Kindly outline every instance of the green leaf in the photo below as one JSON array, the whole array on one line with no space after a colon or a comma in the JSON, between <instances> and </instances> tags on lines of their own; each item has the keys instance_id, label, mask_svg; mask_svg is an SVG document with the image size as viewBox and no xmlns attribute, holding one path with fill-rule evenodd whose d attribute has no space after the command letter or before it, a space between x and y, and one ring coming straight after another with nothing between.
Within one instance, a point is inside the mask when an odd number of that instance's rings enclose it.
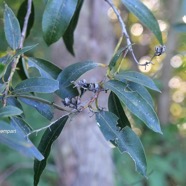
<instances>
[{"instance_id":1,"label":"green leaf","mask_svg":"<svg viewBox=\"0 0 186 186\"><path fill-rule=\"evenodd\" d=\"M134 82L138 84L140 84L149 88L156 91L161 92L155 84L152 79L145 75L141 73L133 71L122 71L117 74L116 73L115 79L123 82L126 82L126 80Z\"/></svg>"},{"instance_id":2,"label":"green leaf","mask_svg":"<svg viewBox=\"0 0 186 186\"><path fill-rule=\"evenodd\" d=\"M23 29L24 22L25 18L27 12L28 0L25 0L21 5L18 11L17 17L19 21L21 29ZM28 26L26 32L26 37L28 37L30 33L30 31L33 26L34 22L34 13L35 15L34 10L34 5L32 1L31 13L30 16L28 20Z\"/></svg>"},{"instance_id":3,"label":"green leaf","mask_svg":"<svg viewBox=\"0 0 186 186\"><path fill-rule=\"evenodd\" d=\"M78 1L79 0L48 0L43 16L42 23L42 27L44 39L47 44L50 45L55 42L59 40L64 34L68 27L73 16L75 12Z\"/></svg>"},{"instance_id":4,"label":"green leaf","mask_svg":"<svg viewBox=\"0 0 186 186\"><path fill-rule=\"evenodd\" d=\"M117 120L118 118L113 113L105 111L100 111L102 112L96 113L96 118L97 122L100 127L100 129L107 140L108 140L114 143L119 149L123 154L125 152L129 154L135 163L136 167L136 170L141 174L145 176L146 176L146 161L144 149L142 144L140 140L134 132L127 126L125 127L121 130L118 129L117 124Z\"/></svg>"},{"instance_id":5,"label":"green leaf","mask_svg":"<svg viewBox=\"0 0 186 186\"><path fill-rule=\"evenodd\" d=\"M12 57L14 58L18 56L23 54L28 51L31 50L37 46L39 44L37 44L33 45L24 47L21 49L17 49L15 55Z\"/></svg>"},{"instance_id":6,"label":"green leaf","mask_svg":"<svg viewBox=\"0 0 186 186\"><path fill-rule=\"evenodd\" d=\"M39 145L38 148L42 154L43 154L45 159L41 161L35 160L34 163L34 186L37 186L39 182L40 177L42 173L46 166L47 160L50 153L51 147L54 141L57 139L66 123L69 117L68 115L62 117L56 121L47 129L43 135Z\"/></svg>"},{"instance_id":7,"label":"green leaf","mask_svg":"<svg viewBox=\"0 0 186 186\"><path fill-rule=\"evenodd\" d=\"M135 115L140 119L151 129L155 132L163 133L161 131L161 130L158 117L157 116L154 110L151 105L149 105L147 101L143 98L136 92L128 90L125 89L128 87L127 84L114 80L110 80L104 84L105 88L109 89L115 93L123 104L125 104L128 109Z\"/></svg>"},{"instance_id":8,"label":"green leaf","mask_svg":"<svg viewBox=\"0 0 186 186\"><path fill-rule=\"evenodd\" d=\"M14 93L18 94L31 92L44 93L52 93L59 89L59 82L55 80L51 79L43 78L31 78L26 80L25 80L20 83L15 87L14 92Z\"/></svg>"},{"instance_id":9,"label":"green leaf","mask_svg":"<svg viewBox=\"0 0 186 186\"><path fill-rule=\"evenodd\" d=\"M121 0L122 2L130 12L134 14L143 24L153 32L159 42L159 43L163 45L162 35L160 30L159 25L156 19L150 10L139 0Z\"/></svg>"},{"instance_id":10,"label":"green leaf","mask_svg":"<svg viewBox=\"0 0 186 186\"><path fill-rule=\"evenodd\" d=\"M26 98L21 98L20 96L19 100L28 105L34 108L43 116L49 120L51 120L53 117L53 113L51 107L48 105L32 99Z\"/></svg>"},{"instance_id":11,"label":"green leaf","mask_svg":"<svg viewBox=\"0 0 186 186\"><path fill-rule=\"evenodd\" d=\"M96 67L101 66L101 64L92 62L93 61L85 61L83 62L79 62L71 65L64 69L59 75L57 79L59 80L59 91L57 93L60 97L64 99L64 98L69 97L73 97L77 95L77 92L74 92L75 88L72 88L75 86L70 82L77 80L81 75L90 70Z\"/></svg>"},{"instance_id":12,"label":"green leaf","mask_svg":"<svg viewBox=\"0 0 186 186\"><path fill-rule=\"evenodd\" d=\"M20 128L19 121L13 119L10 124L3 122L5 121L0 121L0 130L1 128L0 141L1 143L6 145L11 148L29 157L36 158L40 161L44 158L43 156L37 149L29 139L25 137L25 133L22 130L23 127ZM25 124L24 121L23 123Z\"/></svg>"},{"instance_id":13,"label":"green leaf","mask_svg":"<svg viewBox=\"0 0 186 186\"><path fill-rule=\"evenodd\" d=\"M108 107L109 111L115 114L118 118L118 122L117 126L118 126L120 130L127 126L130 126L130 123L124 111L120 101L116 95L112 92L111 92L109 96L108 103Z\"/></svg>"},{"instance_id":14,"label":"green leaf","mask_svg":"<svg viewBox=\"0 0 186 186\"><path fill-rule=\"evenodd\" d=\"M7 67L7 66L1 63L0 64L0 77L1 79L4 75L6 71Z\"/></svg>"},{"instance_id":15,"label":"green leaf","mask_svg":"<svg viewBox=\"0 0 186 186\"><path fill-rule=\"evenodd\" d=\"M1 95L4 91L6 87L6 84L1 84L0 82L0 93Z\"/></svg>"},{"instance_id":16,"label":"green leaf","mask_svg":"<svg viewBox=\"0 0 186 186\"><path fill-rule=\"evenodd\" d=\"M57 78L59 74L62 70L58 67L50 62L43 59L29 57L28 59L27 57L28 63L28 64L30 67L34 67L38 69L41 75L41 77L48 78L57 79Z\"/></svg>"},{"instance_id":17,"label":"green leaf","mask_svg":"<svg viewBox=\"0 0 186 186\"><path fill-rule=\"evenodd\" d=\"M74 51L73 47L74 41L74 31L76 27L78 21L81 8L84 1L85 0L78 0L78 2L76 10L72 18L68 27L63 36L63 39L66 47L69 52L73 55L74 55Z\"/></svg>"},{"instance_id":18,"label":"green leaf","mask_svg":"<svg viewBox=\"0 0 186 186\"><path fill-rule=\"evenodd\" d=\"M147 89L143 86L139 84L132 82L127 82L128 86L128 87L131 91L135 91L143 98L148 102L148 104L152 106L153 107L154 105L153 100L150 94Z\"/></svg>"},{"instance_id":19,"label":"green leaf","mask_svg":"<svg viewBox=\"0 0 186 186\"><path fill-rule=\"evenodd\" d=\"M8 117L18 115L20 115L23 111L18 108L14 106L7 105L7 106L0 108L0 117Z\"/></svg>"},{"instance_id":20,"label":"green leaf","mask_svg":"<svg viewBox=\"0 0 186 186\"><path fill-rule=\"evenodd\" d=\"M4 26L5 36L8 43L11 48L15 50L18 49L21 41L21 32L19 23L15 15L11 9L9 8L7 4L5 4L4 17Z\"/></svg>"},{"instance_id":21,"label":"green leaf","mask_svg":"<svg viewBox=\"0 0 186 186\"><path fill-rule=\"evenodd\" d=\"M115 72L116 74L118 70L123 58L123 54L128 51L129 46L125 46L127 47L124 47L118 50L114 55L111 60L108 66L109 68L109 75L113 76Z\"/></svg>"}]
</instances>

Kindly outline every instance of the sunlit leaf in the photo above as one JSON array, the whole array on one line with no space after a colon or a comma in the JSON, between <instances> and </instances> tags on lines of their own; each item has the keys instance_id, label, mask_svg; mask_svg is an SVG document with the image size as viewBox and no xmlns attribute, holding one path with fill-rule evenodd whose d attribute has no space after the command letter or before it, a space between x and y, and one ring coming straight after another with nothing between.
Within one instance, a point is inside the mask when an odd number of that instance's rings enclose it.
<instances>
[{"instance_id":1,"label":"sunlit leaf","mask_svg":"<svg viewBox=\"0 0 186 186\"><path fill-rule=\"evenodd\" d=\"M42 59L29 57L28 59L27 57L28 63L28 64L30 67L34 67L38 69L42 77L46 78L50 78L57 79L57 78L59 74L62 70L58 67L52 63L46 60Z\"/></svg>"},{"instance_id":2,"label":"sunlit leaf","mask_svg":"<svg viewBox=\"0 0 186 186\"><path fill-rule=\"evenodd\" d=\"M136 167L136 170L141 174L145 176L146 176L146 162L145 153L142 144L140 140L134 132L128 126L124 127L121 131L117 126L117 120L118 118L113 113L105 111L101 111L101 112L96 113L96 118L97 122L100 127L100 129L107 140L108 140L114 143L119 149L123 154L125 152L129 154L135 163Z\"/></svg>"},{"instance_id":3,"label":"sunlit leaf","mask_svg":"<svg viewBox=\"0 0 186 186\"><path fill-rule=\"evenodd\" d=\"M122 2L130 12L134 14L143 24L153 32L160 44L163 44L162 35L160 30L159 25L156 19L150 10L139 0L121 0Z\"/></svg>"},{"instance_id":4,"label":"sunlit leaf","mask_svg":"<svg viewBox=\"0 0 186 186\"><path fill-rule=\"evenodd\" d=\"M22 29L24 24L25 18L27 11L28 7L27 9L28 4L28 0L25 0L21 5L18 11L18 12L17 16L20 24L21 29ZM31 13L28 20L28 26L26 32L26 36L27 38L30 33L31 28L33 27L34 21L34 13L35 15L34 10L34 4L32 1Z\"/></svg>"},{"instance_id":5,"label":"sunlit leaf","mask_svg":"<svg viewBox=\"0 0 186 186\"><path fill-rule=\"evenodd\" d=\"M140 119L151 129L156 132L162 133L161 130L159 120L154 110L151 105L149 105L147 101L141 97L138 93L127 89L127 84L115 80L111 80L105 83L105 88L107 88L114 92L118 97L126 106L130 111Z\"/></svg>"},{"instance_id":6,"label":"sunlit leaf","mask_svg":"<svg viewBox=\"0 0 186 186\"><path fill-rule=\"evenodd\" d=\"M72 18L68 27L63 36L63 39L66 47L69 52L73 55L74 55L74 51L73 47L74 41L74 31L76 27L78 21L81 8L84 1L85 0L78 0L78 2L76 10Z\"/></svg>"},{"instance_id":7,"label":"sunlit leaf","mask_svg":"<svg viewBox=\"0 0 186 186\"><path fill-rule=\"evenodd\" d=\"M18 49L21 41L21 31L19 23L15 15L11 9L9 8L7 4L5 4L4 17L4 27L6 39L10 47L15 50Z\"/></svg>"},{"instance_id":8,"label":"sunlit leaf","mask_svg":"<svg viewBox=\"0 0 186 186\"><path fill-rule=\"evenodd\" d=\"M76 93L78 92L74 92L75 88L72 88L75 86L70 82L75 81L82 75L88 71L96 67L101 66L101 64L92 62L93 61L85 61L83 62L79 62L71 65L66 68L60 73L58 77L59 83L59 88L58 95L63 98L69 97L73 97L78 94Z\"/></svg>"},{"instance_id":9,"label":"sunlit leaf","mask_svg":"<svg viewBox=\"0 0 186 186\"><path fill-rule=\"evenodd\" d=\"M59 89L59 82L55 80L51 79L43 78L31 78L26 80L25 80L20 83L15 87L14 92L15 93L19 94L24 93L32 92L45 93L50 93L54 92Z\"/></svg>"},{"instance_id":10,"label":"sunlit leaf","mask_svg":"<svg viewBox=\"0 0 186 186\"><path fill-rule=\"evenodd\" d=\"M45 41L48 45L49 45L55 42L61 38L64 34L68 27L73 16L75 12L78 1L79 0L48 0L46 6L43 16L42 23L42 28Z\"/></svg>"},{"instance_id":11,"label":"sunlit leaf","mask_svg":"<svg viewBox=\"0 0 186 186\"><path fill-rule=\"evenodd\" d=\"M120 130L124 128L126 126L130 126L130 123L124 111L120 101L116 95L112 92L111 92L109 96L108 103L108 107L109 111L115 114L118 118L118 122L117 126L118 126Z\"/></svg>"},{"instance_id":12,"label":"sunlit leaf","mask_svg":"<svg viewBox=\"0 0 186 186\"><path fill-rule=\"evenodd\" d=\"M7 106L0 108L0 117L8 117L18 115L20 115L23 111L16 107L15 106L7 105Z\"/></svg>"},{"instance_id":13,"label":"sunlit leaf","mask_svg":"<svg viewBox=\"0 0 186 186\"><path fill-rule=\"evenodd\" d=\"M42 115L49 120L51 120L53 118L53 114L52 110L50 106L41 102L37 101L33 99L25 98L21 98L20 96L19 100L28 105L34 108Z\"/></svg>"},{"instance_id":14,"label":"sunlit leaf","mask_svg":"<svg viewBox=\"0 0 186 186\"><path fill-rule=\"evenodd\" d=\"M45 133L43 135L39 145L38 148L42 154L43 154L45 159L41 161L35 160L34 163L34 186L37 186L39 182L40 177L42 173L46 166L47 160L50 153L51 147L53 143L58 137L63 129L64 126L68 119L68 116L64 116L62 117L53 123L54 124L49 127L51 128L46 129Z\"/></svg>"},{"instance_id":15,"label":"sunlit leaf","mask_svg":"<svg viewBox=\"0 0 186 186\"><path fill-rule=\"evenodd\" d=\"M2 121L0 121L0 128L1 132L0 137L0 143L4 144L13 149L29 157L36 158L40 161L44 158L42 155L33 144L26 136L25 138L25 134L19 126L16 121L11 121L11 125Z\"/></svg>"},{"instance_id":16,"label":"sunlit leaf","mask_svg":"<svg viewBox=\"0 0 186 186\"><path fill-rule=\"evenodd\" d=\"M161 92L155 84L152 79L145 75L141 73L133 71L123 71L119 72L117 75L116 73L115 79L121 81L126 82L126 80L134 82L138 84L140 84L149 88L156 91Z\"/></svg>"}]
</instances>

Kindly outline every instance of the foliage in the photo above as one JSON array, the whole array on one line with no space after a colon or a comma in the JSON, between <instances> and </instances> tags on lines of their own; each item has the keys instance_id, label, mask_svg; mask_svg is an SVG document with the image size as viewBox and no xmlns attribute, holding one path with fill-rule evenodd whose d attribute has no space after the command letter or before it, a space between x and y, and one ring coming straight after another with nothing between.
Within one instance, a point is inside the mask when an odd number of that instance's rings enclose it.
<instances>
[{"instance_id":1,"label":"foliage","mask_svg":"<svg viewBox=\"0 0 186 186\"><path fill-rule=\"evenodd\" d=\"M130 52L138 65L146 67L151 61L141 64L136 61L131 42L128 36L123 20L115 7L110 1L106 1L117 14L122 30L122 34L121 39L127 37L127 46L122 49L120 40L117 46L109 65L106 65L92 61L83 61L69 66L62 70L51 62L32 56L28 56L28 51L37 46L34 42L32 46L25 46L25 40L31 31L34 19L34 3L30 0L25 7L25 1L20 6L17 18L9 6L5 3L4 14L4 29L7 42L10 49L5 56L1 57L0 75L1 73L1 95L2 105L0 109L0 126L5 132L16 131L16 135L1 134L0 137L2 142L14 149L22 152L27 155L35 158L34 165L34 186L38 185L39 180L42 173L45 168L52 144L61 132L68 118L74 117L84 110L88 109L95 114L95 118L105 138L118 148L122 153L127 152L135 162L136 170L147 178L146 167L147 169L145 154L143 146L139 138L131 126L130 121L127 117L126 110L137 117L151 129L162 134L158 118L153 107L153 102L147 88L160 92L154 81L147 76L137 72L129 71L122 71L120 68L127 53ZM73 42L73 36L81 9L83 0L47 0L42 19L42 29L45 42L50 45L63 38L65 44L70 53L74 55ZM159 27L155 18L149 9L138 0L133 1L136 5L129 1L122 0L121 2L143 23L154 33L158 41L162 44L162 37ZM25 122L24 109L21 105L21 102L36 109L42 115L51 122L50 124L36 130L31 129L32 124ZM107 69L107 79L97 83L84 80L77 80L84 74L91 69L99 67ZM42 137L38 149L33 145L29 138L31 134L46 130ZM98 99L101 92L107 95L109 91L108 107L109 111L105 111L99 104ZM42 93L48 95L58 95L61 99L61 106L39 95L38 93ZM55 108L65 112L64 116L52 123L53 114L51 110ZM89 91L93 94L88 103L81 103L81 97ZM153 58L160 55L165 51L161 45L155 51ZM19 82L13 82L16 72L22 80ZM39 73L30 73L31 67ZM18 69L18 64L22 67Z\"/></svg>"}]
</instances>

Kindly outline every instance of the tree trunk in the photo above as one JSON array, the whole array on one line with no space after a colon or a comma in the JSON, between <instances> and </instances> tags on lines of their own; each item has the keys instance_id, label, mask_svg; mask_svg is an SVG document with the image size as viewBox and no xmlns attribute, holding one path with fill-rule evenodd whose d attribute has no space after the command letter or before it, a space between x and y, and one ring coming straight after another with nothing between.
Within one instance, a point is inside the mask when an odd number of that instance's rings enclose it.
<instances>
[{"instance_id":1,"label":"tree trunk","mask_svg":"<svg viewBox=\"0 0 186 186\"><path fill-rule=\"evenodd\" d=\"M159 97L158 100L158 115L161 123L164 124L168 124L170 121L170 100L171 102L170 93L170 89L168 84L172 75L173 69L170 64L170 61L173 56L175 51L177 48L178 36L177 34L172 27L172 25L174 21L176 16L176 12L179 8L179 3L176 1L173 0L165 3L165 7L168 7L169 12L167 12L167 14L169 18L170 23L170 27L167 38L166 51L166 56L163 62L163 65L160 79L161 77L162 88L163 86L162 92Z\"/></svg>"},{"instance_id":2,"label":"tree trunk","mask_svg":"<svg viewBox=\"0 0 186 186\"><path fill-rule=\"evenodd\" d=\"M57 142L55 158L60 178L59 185L64 186L113 186L113 176L111 150L100 131L96 123L94 116L90 117L90 113L84 111L73 118L65 127ZM87 0L84 3L75 35L75 51L76 57L74 58L67 52L62 42L56 43L53 47L53 61L57 63L63 68L75 62L81 61L89 59L102 63L107 63L111 57L114 49L114 35L112 32L111 26L106 16L108 7L104 1L98 1ZM88 82L97 82L104 79L105 70L97 69L90 72L85 77ZM106 100L101 100L101 102L105 105ZM61 113L57 113L58 117Z\"/></svg>"}]
</instances>

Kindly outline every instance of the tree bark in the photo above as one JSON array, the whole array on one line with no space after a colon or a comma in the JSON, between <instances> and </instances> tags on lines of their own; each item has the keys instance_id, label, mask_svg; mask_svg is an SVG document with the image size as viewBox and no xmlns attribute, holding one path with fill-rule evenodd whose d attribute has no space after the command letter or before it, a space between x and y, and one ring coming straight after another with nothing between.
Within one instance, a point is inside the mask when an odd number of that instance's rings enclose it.
<instances>
[{"instance_id":1,"label":"tree bark","mask_svg":"<svg viewBox=\"0 0 186 186\"><path fill-rule=\"evenodd\" d=\"M167 3L166 1L165 6L168 7L169 12L167 12L167 14L169 18L170 24L170 28L168 32L166 48L166 56L164 60L163 61L163 66L161 72L161 79L162 87L162 92L159 97L158 100L158 115L161 123L164 124L168 124L170 121L170 103L171 99L170 94L169 82L172 76L173 70L173 69L170 64L170 61L171 59L174 55L174 53L177 48L178 36L177 34L172 27L172 25L175 19L176 15L176 11L177 11L179 7L179 3L173 0L168 2Z\"/></svg>"},{"instance_id":2,"label":"tree bark","mask_svg":"<svg viewBox=\"0 0 186 186\"><path fill-rule=\"evenodd\" d=\"M65 127L57 141L55 157L57 167L60 178L59 185L64 186L113 186L113 169L111 154L111 150L100 131L95 121L94 116L90 117L90 113L84 112L79 114L72 119ZM108 7L104 1L96 1L88 0L84 2L75 35L75 49L76 57L74 58L67 52L62 42L56 43L53 47L52 57L54 62L58 63L63 68L73 63L89 59L102 63L107 63L113 54L114 46L114 35L112 32L111 26L106 15ZM104 79L105 70L97 69L90 72L84 77L90 82L97 82ZM100 101L105 105L105 99ZM59 116L60 112L55 114Z\"/></svg>"}]
</instances>

